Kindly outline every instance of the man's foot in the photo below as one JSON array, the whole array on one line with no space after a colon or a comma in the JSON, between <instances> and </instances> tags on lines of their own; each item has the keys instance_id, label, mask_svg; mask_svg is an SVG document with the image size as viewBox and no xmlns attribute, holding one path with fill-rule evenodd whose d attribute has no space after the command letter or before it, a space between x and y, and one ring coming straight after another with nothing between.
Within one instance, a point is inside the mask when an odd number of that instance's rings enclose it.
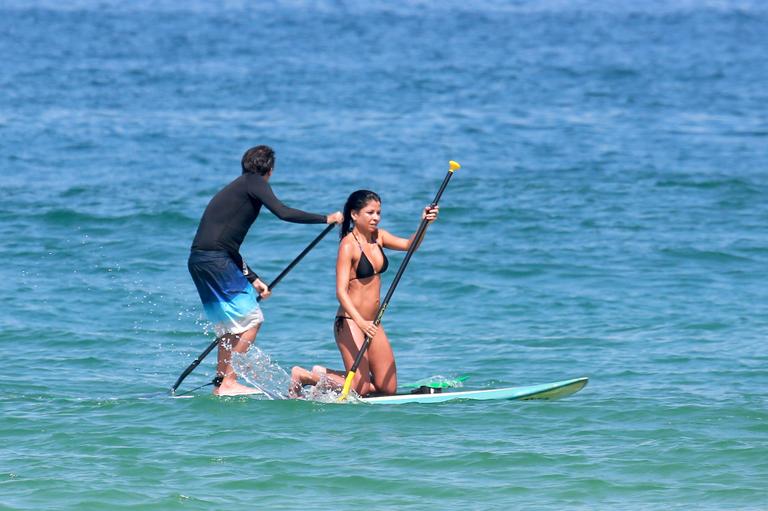
<instances>
[{"instance_id":1,"label":"man's foot","mask_svg":"<svg viewBox=\"0 0 768 511\"><path fill-rule=\"evenodd\" d=\"M237 396L244 395L263 394L262 391L254 387L250 387L239 383L235 381L230 383L225 381L219 386L214 388L213 395L220 396Z\"/></svg>"}]
</instances>

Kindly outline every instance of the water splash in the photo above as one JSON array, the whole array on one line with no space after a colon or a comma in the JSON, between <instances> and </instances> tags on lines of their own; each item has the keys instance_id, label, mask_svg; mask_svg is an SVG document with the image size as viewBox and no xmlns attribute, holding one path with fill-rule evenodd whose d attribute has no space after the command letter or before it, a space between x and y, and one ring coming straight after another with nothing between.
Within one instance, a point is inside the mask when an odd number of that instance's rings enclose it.
<instances>
[{"instance_id":1,"label":"water splash","mask_svg":"<svg viewBox=\"0 0 768 511\"><path fill-rule=\"evenodd\" d=\"M232 364L237 374L241 377L250 385L260 390L271 400L297 399L321 403L354 403L359 402L359 398L353 390L344 401L339 400L342 388L323 375L316 385L304 387L298 396L290 396L291 380L290 374L285 370L266 353L255 346L252 346L246 354L234 353L232 357Z\"/></svg>"},{"instance_id":2,"label":"water splash","mask_svg":"<svg viewBox=\"0 0 768 511\"><path fill-rule=\"evenodd\" d=\"M303 388L300 398L309 401L321 403L332 403L336 404L343 403L353 403L358 402L358 397L353 389L345 400L340 401L342 389L339 385L330 381L326 375L322 375L318 383L313 386L307 386Z\"/></svg>"},{"instance_id":3,"label":"water splash","mask_svg":"<svg viewBox=\"0 0 768 511\"><path fill-rule=\"evenodd\" d=\"M270 355L264 352L256 346L252 346L246 354L233 353L232 360L233 367L238 375L245 379L247 383L263 392L270 400L289 399L288 392L291 380L289 374L275 362L271 359Z\"/></svg>"}]
</instances>

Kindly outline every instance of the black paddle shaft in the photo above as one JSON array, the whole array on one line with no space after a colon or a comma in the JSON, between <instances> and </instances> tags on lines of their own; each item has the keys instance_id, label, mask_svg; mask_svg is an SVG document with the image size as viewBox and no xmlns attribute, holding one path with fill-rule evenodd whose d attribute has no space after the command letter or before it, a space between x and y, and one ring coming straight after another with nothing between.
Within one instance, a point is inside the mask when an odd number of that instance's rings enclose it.
<instances>
[{"instance_id":1,"label":"black paddle shaft","mask_svg":"<svg viewBox=\"0 0 768 511\"><path fill-rule=\"evenodd\" d=\"M397 286L410 260L427 228L429 221L423 218L418 228L412 244L409 248L395 276L385 297L378 310L376 317L374 321L374 325L378 326L385 312ZM370 344L371 338L366 335L363 343L349 372L356 372L361 361ZM445 177L431 205L433 207L438 205L439 201L453 174L453 171L449 171Z\"/></svg>"},{"instance_id":2,"label":"black paddle shaft","mask_svg":"<svg viewBox=\"0 0 768 511\"><path fill-rule=\"evenodd\" d=\"M270 290L274 288L283 278L291 270L316 246L337 224L333 223L327 226L293 261L268 285ZM261 296L257 297L257 301L261 301Z\"/></svg>"},{"instance_id":3,"label":"black paddle shaft","mask_svg":"<svg viewBox=\"0 0 768 511\"><path fill-rule=\"evenodd\" d=\"M327 226L286 268L267 286L271 291L284 277L291 270L336 226L335 222ZM179 377L171 388L171 394L175 394L175 392L184 379L195 369L216 346L220 338L216 338L185 370ZM261 296L257 296L257 301L261 302Z\"/></svg>"}]
</instances>

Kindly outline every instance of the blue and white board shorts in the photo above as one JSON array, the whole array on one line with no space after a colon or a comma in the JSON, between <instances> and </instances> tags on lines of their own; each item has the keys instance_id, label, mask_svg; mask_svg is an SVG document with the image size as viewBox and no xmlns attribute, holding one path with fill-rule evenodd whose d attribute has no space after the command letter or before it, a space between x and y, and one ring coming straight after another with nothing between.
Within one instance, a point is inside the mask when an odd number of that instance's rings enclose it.
<instances>
[{"instance_id":1,"label":"blue and white board shorts","mask_svg":"<svg viewBox=\"0 0 768 511\"><path fill-rule=\"evenodd\" d=\"M218 337L228 333L233 334L240 334L261 324L264 320L253 285L248 281L226 251L206 251L192 250L188 262L188 268L200 296L206 316L213 324Z\"/></svg>"}]
</instances>

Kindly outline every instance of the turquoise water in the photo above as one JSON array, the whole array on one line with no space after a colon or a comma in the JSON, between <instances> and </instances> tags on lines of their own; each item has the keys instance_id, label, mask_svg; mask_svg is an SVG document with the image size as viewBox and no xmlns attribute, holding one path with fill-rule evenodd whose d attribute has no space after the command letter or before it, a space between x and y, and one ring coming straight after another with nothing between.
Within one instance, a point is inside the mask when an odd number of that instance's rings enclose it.
<instances>
[{"instance_id":1,"label":"turquoise water","mask_svg":"<svg viewBox=\"0 0 768 511\"><path fill-rule=\"evenodd\" d=\"M85 2L28 2L0 0L0 283L0 509L537 509L768 509L768 351L764 345L768 328L768 62L764 57L768 8L760 1L542 2L413 2L370 4L351 2ZM218 189L238 174L242 151L257 143L271 144L279 155L272 186L286 203L321 213L337 209L354 188L372 188L383 196L383 227L405 236L417 228L419 209L432 198L452 158L463 164L443 197L441 217L412 261L383 320L394 346L401 381L468 374L467 388L525 385L589 375L587 388L558 402L477 402L387 407L216 398L167 399L167 388L212 339L185 263L202 208ZM340 363L333 339L335 243L330 235L283 281L263 307L267 318L257 345L282 366ZM322 228L281 223L265 211L243 246L243 255L260 274L274 277ZM188 390L214 377L213 355L183 383Z\"/></svg>"}]
</instances>

